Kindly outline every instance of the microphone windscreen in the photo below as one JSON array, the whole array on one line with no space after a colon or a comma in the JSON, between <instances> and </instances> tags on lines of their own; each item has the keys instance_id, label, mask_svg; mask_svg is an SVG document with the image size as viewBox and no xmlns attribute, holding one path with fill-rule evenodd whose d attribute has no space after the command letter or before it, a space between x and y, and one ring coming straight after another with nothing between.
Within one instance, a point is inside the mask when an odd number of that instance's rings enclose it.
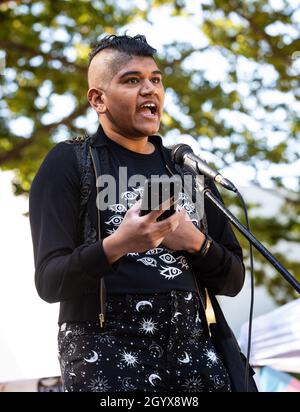
<instances>
[{"instance_id":1,"label":"microphone windscreen","mask_svg":"<svg viewBox=\"0 0 300 412\"><path fill-rule=\"evenodd\" d=\"M176 163L181 164L183 163L183 158L184 154L189 153L193 153L193 151L191 147L189 145L185 144L175 144L177 145L169 146L170 149L171 147L171 155L172 161Z\"/></svg>"}]
</instances>

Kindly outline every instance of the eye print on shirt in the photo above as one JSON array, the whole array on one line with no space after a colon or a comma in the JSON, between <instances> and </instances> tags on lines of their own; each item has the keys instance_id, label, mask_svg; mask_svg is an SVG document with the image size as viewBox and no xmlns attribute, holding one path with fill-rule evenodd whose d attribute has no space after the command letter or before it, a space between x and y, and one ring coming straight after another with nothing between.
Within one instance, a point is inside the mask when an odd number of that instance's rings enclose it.
<instances>
[{"instance_id":1,"label":"eye print on shirt","mask_svg":"<svg viewBox=\"0 0 300 412\"><path fill-rule=\"evenodd\" d=\"M137 192L137 195L141 197L143 196L144 188L142 187L135 187L137 188L133 188L133 190L136 194Z\"/></svg>"},{"instance_id":2,"label":"eye print on shirt","mask_svg":"<svg viewBox=\"0 0 300 412\"><path fill-rule=\"evenodd\" d=\"M176 258L178 262L181 266L182 268L189 269L189 266L187 260L184 256L180 256Z\"/></svg>"},{"instance_id":3,"label":"eye print on shirt","mask_svg":"<svg viewBox=\"0 0 300 412\"><path fill-rule=\"evenodd\" d=\"M151 249L146 252L147 255L155 255L161 253L163 250L163 248L153 248L155 249Z\"/></svg>"},{"instance_id":4,"label":"eye print on shirt","mask_svg":"<svg viewBox=\"0 0 300 412\"><path fill-rule=\"evenodd\" d=\"M135 200L138 196L140 194L136 193L135 193L131 191L126 191L121 194L121 198L123 199L124 198L127 200Z\"/></svg>"},{"instance_id":5,"label":"eye print on shirt","mask_svg":"<svg viewBox=\"0 0 300 412\"><path fill-rule=\"evenodd\" d=\"M108 234L113 234L116 230L114 227L113 229L109 230L111 229L107 229L106 232Z\"/></svg>"},{"instance_id":6,"label":"eye print on shirt","mask_svg":"<svg viewBox=\"0 0 300 412\"><path fill-rule=\"evenodd\" d=\"M107 221L104 222L107 224L112 224L116 226L118 226L122 223L123 219L123 217L119 215L115 215L113 216Z\"/></svg>"},{"instance_id":7,"label":"eye print on shirt","mask_svg":"<svg viewBox=\"0 0 300 412\"><path fill-rule=\"evenodd\" d=\"M176 262L176 260L171 254L167 253L166 253L161 256L158 257L165 263L168 264Z\"/></svg>"},{"instance_id":8,"label":"eye print on shirt","mask_svg":"<svg viewBox=\"0 0 300 412\"><path fill-rule=\"evenodd\" d=\"M111 210L118 213L126 212L127 210L127 209L123 204L119 203L118 204L114 204L109 206L109 210Z\"/></svg>"},{"instance_id":9,"label":"eye print on shirt","mask_svg":"<svg viewBox=\"0 0 300 412\"><path fill-rule=\"evenodd\" d=\"M183 272L179 269L175 267L163 267L162 265L163 270L159 270L160 274L165 277L165 278L169 280L174 278L182 273Z\"/></svg>"},{"instance_id":10,"label":"eye print on shirt","mask_svg":"<svg viewBox=\"0 0 300 412\"><path fill-rule=\"evenodd\" d=\"M156 267L157 265L157 261L155 259L148 257L143 257L145 258L137 259L137 261L141 261L144 265L149 266Z\"/></svg>"},{"instance_id":11,"label":"eye print on shirt","mask_svg":"<svg viewBox=\"0 0 300 412\"><path fill-rule=\"evenodd\" d=\"M189 199L189 197L187 196L188 195L182 192L179 192L178 195L179 200L183 200L188 201Z\"/></svg>"},{"instance_id":12,"label":"eye print on shirt","mask_svg":"<svg viewBox=\"0 0 300 412\"><path fill-rule=\"evenodd\" d=\"M188 203L190 202L186 202L182 204L182 208L183 208L188 212L186 213L191 213L195 211L195 209L193 205L194 204Z\"/></svg>"},{"instance_id":13,"label":"eye print on shirt","mask_svg":"<svg viewBox=\"0 0 300 412\"><path fill-rule=\"evenodd\" d=\"M128 208L129 209L136 204L136 200L132 201L129 201L127 202Z\"/></svg>"}]
</instances>

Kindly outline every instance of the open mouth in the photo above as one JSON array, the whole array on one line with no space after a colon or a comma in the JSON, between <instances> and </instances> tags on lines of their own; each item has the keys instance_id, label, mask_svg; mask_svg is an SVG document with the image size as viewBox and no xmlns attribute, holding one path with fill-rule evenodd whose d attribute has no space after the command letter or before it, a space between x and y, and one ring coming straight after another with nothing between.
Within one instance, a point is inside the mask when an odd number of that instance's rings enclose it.
<instances>
[{"instance_id":1,"label":"open mouth","mask_svg":"<svg viewBox=\"0 0 300 412\"><path fill-rule=\"evenodd\" d=\"M156 104L154 103L143 103L139 108L139 112L147 117L153 118L151 117L156 117L157 114L158 116L158 108Z\"/></svg>"}]
</instances>

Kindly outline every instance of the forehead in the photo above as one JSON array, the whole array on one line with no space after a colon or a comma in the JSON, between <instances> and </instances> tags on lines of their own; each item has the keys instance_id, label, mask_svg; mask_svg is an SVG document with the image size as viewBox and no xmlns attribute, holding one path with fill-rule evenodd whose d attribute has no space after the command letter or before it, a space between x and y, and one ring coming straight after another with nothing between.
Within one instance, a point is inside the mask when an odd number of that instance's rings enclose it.
<instances>
[{"instance_id":1,"label":"forehead","mask_svg":"<svg viewBox=\"0 0 300 412\"><path fill-rule=\"evenodd\" d=\"M127 72L139 72L142 74L148 74L153 72L159 70L159 69L156 63L152 57L143 57L133 56L133 57L120 67L120 68L116 74L117 78L121 76Z\"/></svg>"}]
</instances>

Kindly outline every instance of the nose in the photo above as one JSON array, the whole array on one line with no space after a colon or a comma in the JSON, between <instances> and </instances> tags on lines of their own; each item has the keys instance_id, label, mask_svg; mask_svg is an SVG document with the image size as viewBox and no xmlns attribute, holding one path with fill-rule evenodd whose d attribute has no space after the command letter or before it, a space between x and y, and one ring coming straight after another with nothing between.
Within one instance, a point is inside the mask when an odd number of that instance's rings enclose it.
<instances>
[{"instance_id":1,"label":"nose","mask_svg":"<svg viewBox=\"0 0 300 412\"><path fill-rule=\"evenodd\" d=\"M141 95L145 96L146 95L152 95L157 93L157 91L155 86L150 80L146 79L145 79L143 83L140 91Z\"/></svg>"}]
</instances>

